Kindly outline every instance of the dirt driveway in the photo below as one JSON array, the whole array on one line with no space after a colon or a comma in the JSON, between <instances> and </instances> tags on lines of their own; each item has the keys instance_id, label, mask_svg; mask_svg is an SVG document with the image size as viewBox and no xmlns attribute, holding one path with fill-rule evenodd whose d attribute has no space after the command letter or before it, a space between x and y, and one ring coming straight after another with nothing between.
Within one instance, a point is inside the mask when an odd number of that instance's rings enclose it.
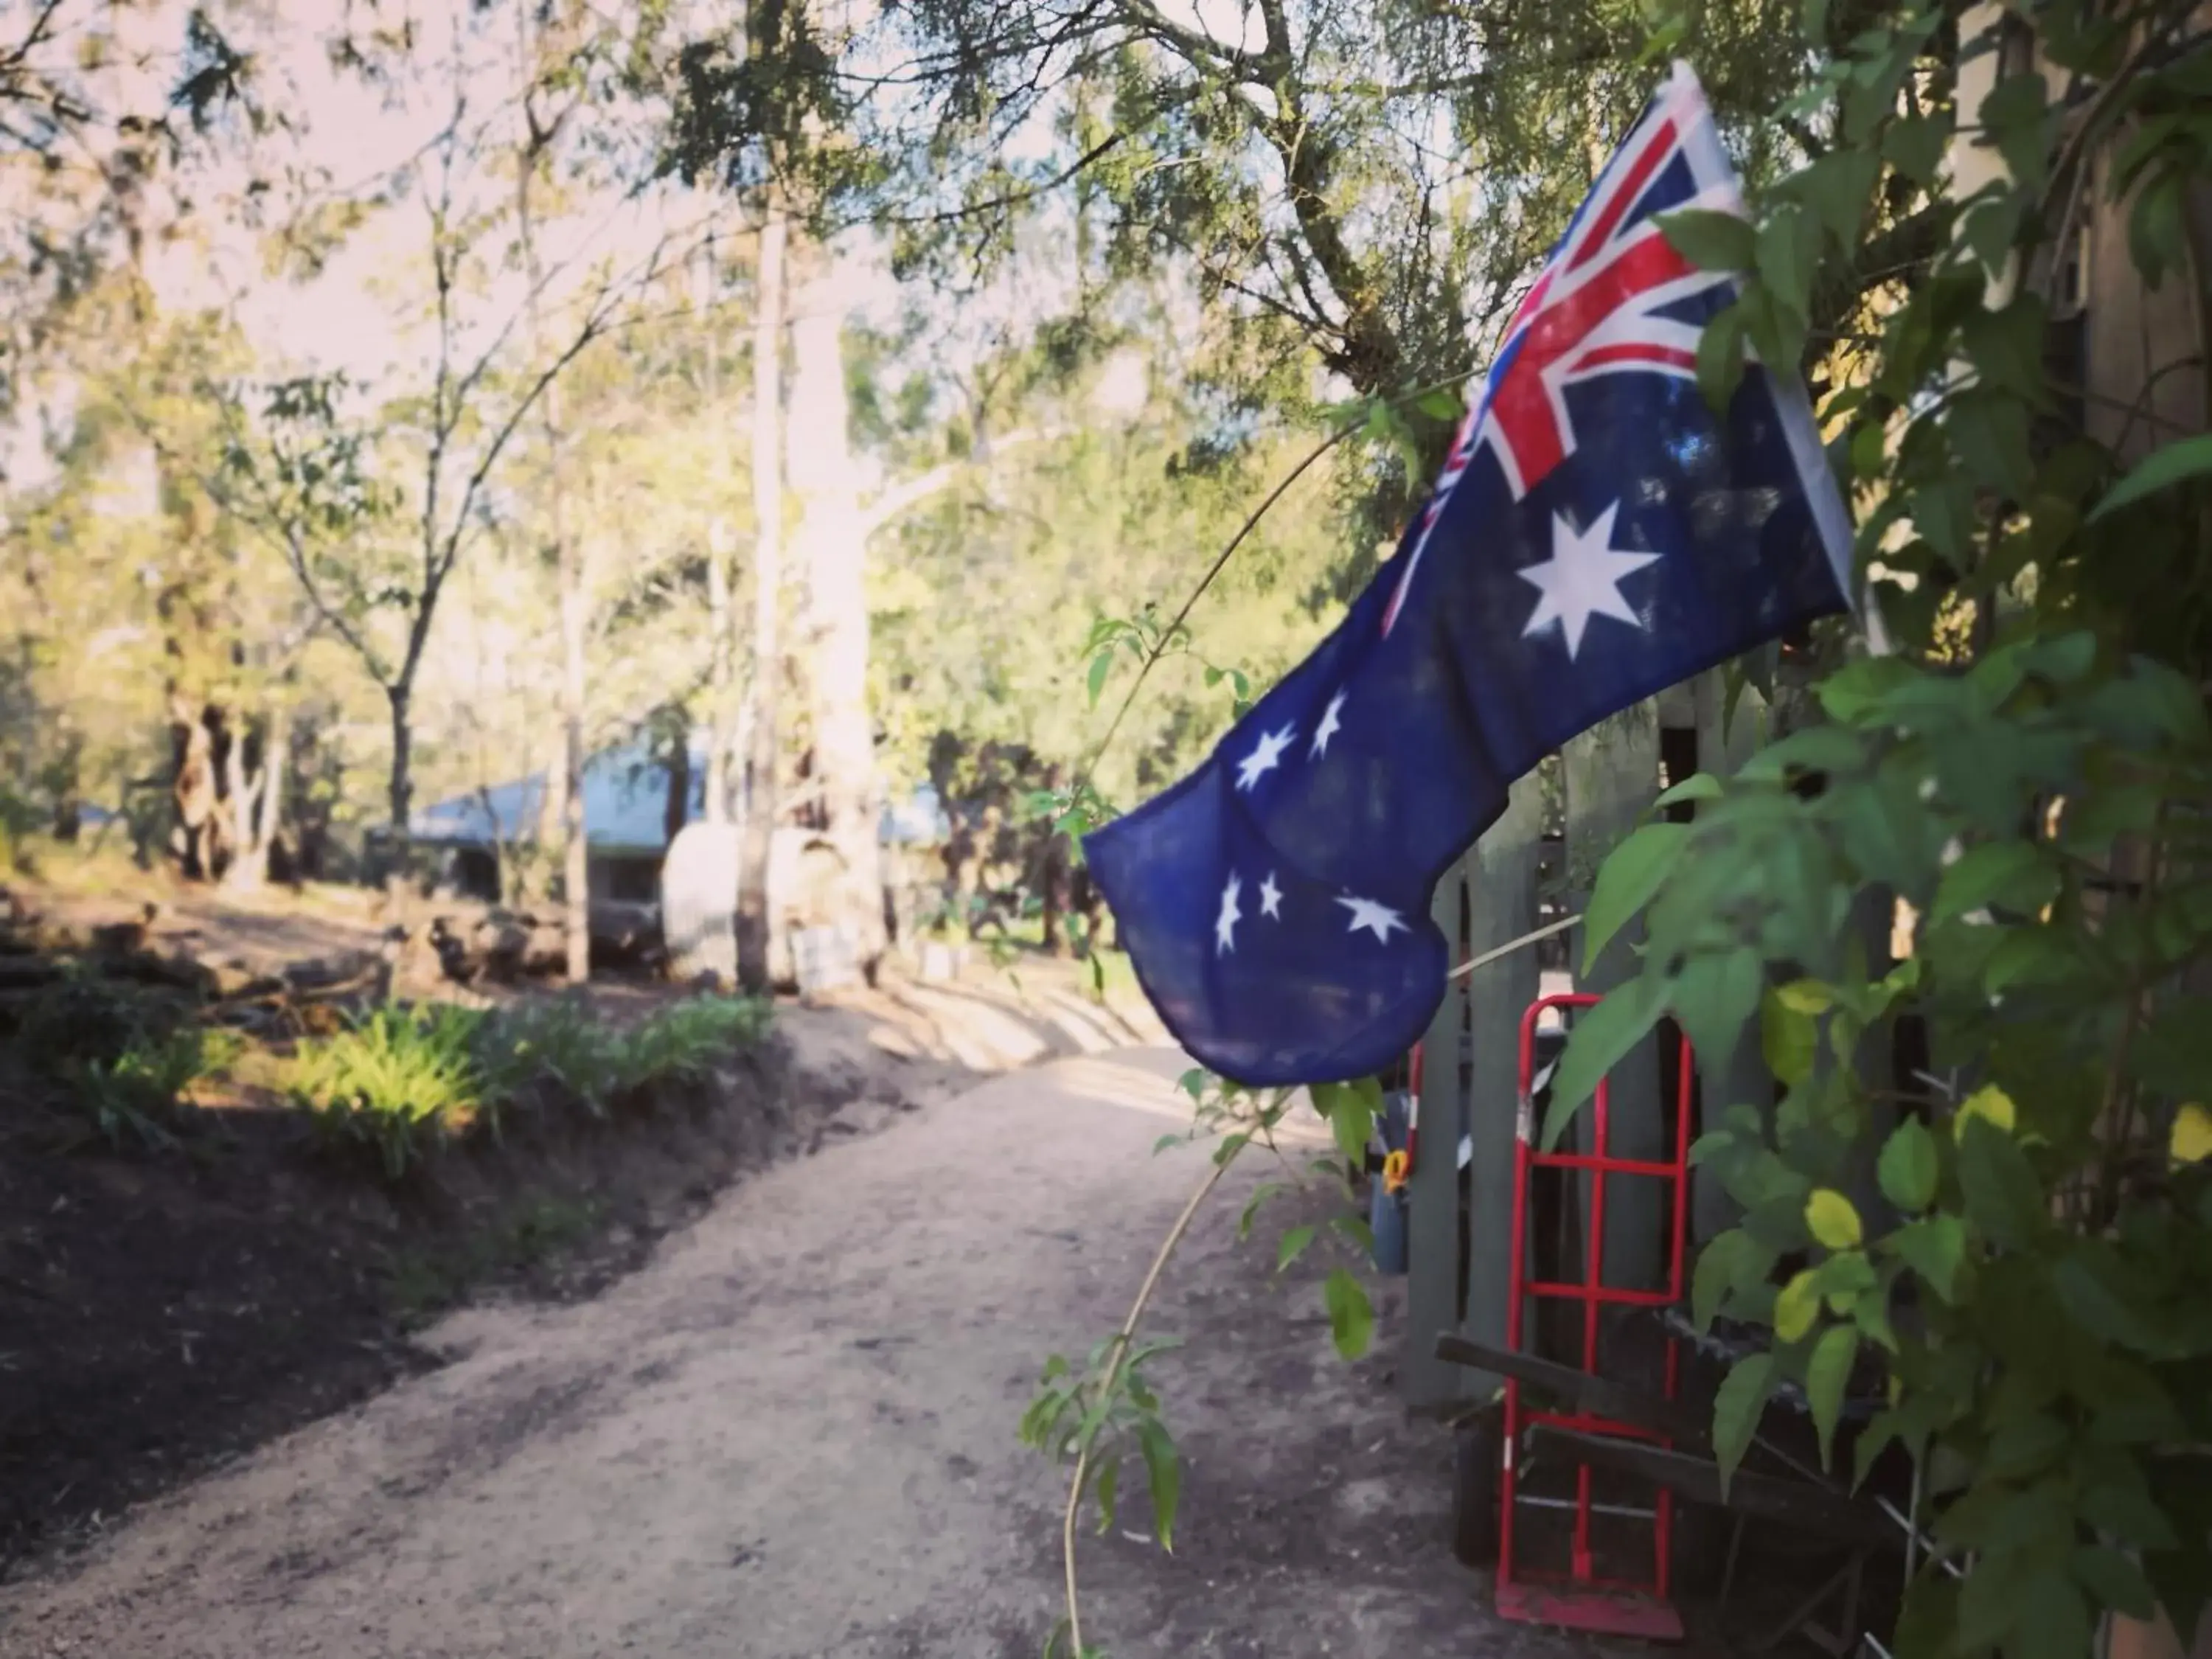
<instances>
[{"instance_id":1,"label":"dirt driveway","mask_svg":"<svg viewBox=\"0 0 2212 1659\"><path fill-rule=\"evenodd\" d=\"M581 1306L476 1308L432 1333L449 1364L139 1512L86 1555L0 1593L0 1654L118 1658L551 1659L635 1653L662 1659L1036 1656L1056 1613L1058 1476L1013 1436L1043 1356L1085 1347L1113 1328L1159 1238L1201 1171L1201 1152L1150 1151L1181 1119L1171 1051L1122 1050L1013 1073L737 1186L642 1270ZM1388 1364L1402 1342L1398 1297L1382 1290L1377 1358L1346 1368L1330 1350L1310 1267L1273 1279L1272 1238L1238 1247L1233 1224L1255 1170L1231 1176L1172 1276L1156 1326L1194 1342L1158 1378L1190 1463L1177 1554L1120 1535L1086 1545L1087 1636L1116 1656L1408 1656L1577 1652L1565 1641L1493 1622L1481 1583L1444 1553L1448 1449L1439 1431L1403 1424ZM1141 1497L1122 1522L1139 1532Z\"/></svg>"}]
</instances>

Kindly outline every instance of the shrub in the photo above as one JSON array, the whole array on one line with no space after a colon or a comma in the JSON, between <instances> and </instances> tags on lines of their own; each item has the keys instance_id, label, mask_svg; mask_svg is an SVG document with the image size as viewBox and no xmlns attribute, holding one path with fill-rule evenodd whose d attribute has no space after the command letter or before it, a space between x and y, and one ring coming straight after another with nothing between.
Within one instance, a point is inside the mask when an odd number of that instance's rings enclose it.
<instances>
[{"instance_id":1,"label":"shrub","mask_svg":"<svg viewBox=\"0 0 2212 1659\"><path fill-rule=\"evenodd\" d=\"M135 1042L113 1058L73 1062L64 1072L65 1099L90 1131L117 1152L133 1141L149 1152L173 1148L180 1121L195 1109L189 1096L198 1083L225 1070L236 1060L244 1044L234 1033L185 1024L161 1036Z\"/></svg>"},{"instance_id":2,"label":"shrub","mask_svg":"<svg viewBox=\"0 0 2212 1659\"><path fill-rule=\"evenodd\" d=\"M319 1129L337 1143L374 1147L388 1177L397 1180L438 1145L465 1131L494 1109L477 1052L485 1018L481 1012L443 1004L410 1009L394 1005L377 1009L337 1036L302 1047L296 1060L290 1092L296 1102L312 1113Z\"/></svg>"}]
</instances>

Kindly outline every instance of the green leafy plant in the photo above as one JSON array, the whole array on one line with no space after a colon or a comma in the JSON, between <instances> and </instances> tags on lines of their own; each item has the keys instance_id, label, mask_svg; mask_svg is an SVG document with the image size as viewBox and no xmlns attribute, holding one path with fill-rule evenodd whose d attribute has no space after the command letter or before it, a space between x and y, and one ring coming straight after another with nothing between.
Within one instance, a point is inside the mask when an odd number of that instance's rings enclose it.
<instances>
[{"instance_id":1,"label":"green leafy plant","mask_svg":"<svg viewBox=\"0 0 2212 1659\"><path fill-rule=\"evenodd\" d=\"M1691 778L1661 799L1694 816L1638 830L1601 871L1587 923L1593 950L1641 915L1644 969L1578 1024L1555 1081L1553 1135L1606 1069L1667 1017L1708 1057L1756 1043L1778 1098L1709 1102L1696 1158L1741 1209L1696 1263L1693 1316L1764 1328L1769 1345L1733 1370L1716 1401L1715 1439L1725 1468L1741 1460L1776 1389L1801 1388L1829 1457L1857 1382L1881 1406L1851 1450L1857 1480L1894 1446L1915 1465L1924 1552L1891 1646L1904 1659L2086 1655L2108 1613L2194 1628L2212 1580L2212 1061L2205 963L2212 955L2212 743L2203 697L2212 653L2203 564L2211 453L2199 432L2139 442L2149 398L2088 422L2094 392L2063 382L2046 350L2056 280L2097 191L2126 204L2128 253L2144 280L2205 281L2184 230L2183 199L2212 146L2212 33L2180 5L2057 0L2008 12L1995 88L1969 112L1954 93L1966 62L1999 51L1957 4L1891 5L1832 38L1826 7L1807 14L1817 70L1790 115L1826 122L1821 154L1768 191L1753 219L1677 215L1668 234L1694 262L1754 273L1705 335L1699 368L1710 397L1728 397L1750 346L1765 363L1824 362L1826 421L1861 507L1857 551L1895 654L1859 655L1845 628L1815 638L1808 719L1730 779ZM1968 194L1945 161L1968 131L2000 167ZM1901 1087L1889 1062L1903 1028L1920 1032L1931 1061ZM1912 924L1909 954L1892 966L1879 944L1892 895Z\"/></svg>"},{"instance_id":2,"label":"green leafy plant","mask_svg":"<svg viewBox=\"0 0 2212 1659\"><path fill-rule=\"evenodd\" d=\"M234 1065L244 1045L235 1033L186 1024L160 1036L137 1039L115 1057L73 1062L65 1071L65 1100L89 1133L117 1152L133 1145L147 1151L172 1150L179 1144L178 1132L196 1109L191 1095L196 1086Z\"/></svg>"},{"instance_id":3,"label":"green leafy plant","mask_svg":"<svg viewBox=\"0 0 2212 1659\"><path fill-rule=\"evenodd\" d=\"M441 1004L415 1007L390 1005L377 1008L335 1036L303 1045L295 1060L290 1091L295 1102L312 1114L319 1128L335 1144L368 1147L375 1153L387 1178L398 1180L441 1146L469 1129L490 1098L477 1052L484 1016L477 1011Z\"/></svg>"},{"instance_id":4,"label":"green leafy plant","mask_svg":"<svg viewBox=\"0 0 2212 1659\"><path fill-rule=\"evenodd\" d=\"M671 1081L696 1085L707 1079L716 1067L740 1052L755 1047L766 1036L773 1018L770 1006L763 999L701 995L675 1003L622 1035L614 1055L611 1074L614 1095L630 1093L653 1082Z\"/></svg>"},{"instance_id":5,"label":"green leafy plant","mask_svg":"<svg viewBox=\"0 0 2212 1659\"><path fill-rule=\"evenodd\" d=\"M605 1117L615 1099L629 1085L623 1036L583 1007L565 1000L523 1002L495 1013L478 1027L471 1049L489 1098L505 1101L517 1098L533 1088L547 1090L595 1117Z\"/></svg>"}]
</instances>

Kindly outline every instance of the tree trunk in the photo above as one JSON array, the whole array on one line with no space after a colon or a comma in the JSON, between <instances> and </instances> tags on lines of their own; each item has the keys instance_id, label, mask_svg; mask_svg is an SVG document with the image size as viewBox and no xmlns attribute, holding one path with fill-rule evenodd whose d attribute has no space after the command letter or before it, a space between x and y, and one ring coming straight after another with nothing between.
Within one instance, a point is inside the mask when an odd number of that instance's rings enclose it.
<instances>
[{"instance_id":1,"label":"tree trunk","mask_svg":"<svg viewBox=\"0 0 2212 1659\"><path fill-rule=\"evenodd\" d=\"M176 823L175 847L184 876L198 881L211 878L216 816L220 808L212 736L202 710L193 708L181 696L173 693L170 699L173 759L172 799Z\"/></svg>"},{"instance_id":2,"label":"tree trunk","mask_svg":"<svg viewBox=\"0 0 2212 1659\"><path fill-rule=\"evenodd\" d=\"M781 618L782 575L782 449L781 345L788 230L776 199L770 195L760 237L754 325L752 471L757 524L752 628L752 672L744 782L744 815L737 933L738 977L744 989L757 995L769 989L772 908L768 882L777 811L778 694L782 669Z\"/></svg>"},{"instance_id":3,"label":"tree trunk","mask_svg":"<svg viewBox=\"0 0 2212 1659\"><path fill-rule=\"evenodd\" d=\"M806 584L803 659L806 677L817 788L828 840L841 865L828 916L816 919L848 930L870 977L886 945L873 722L868 696L870 627L864 568L865 528L851 465L840 294L846 286L837 262L823 249L822 269L793 319L792 424L807 438L791 455L791 477L802 509L793 549Z\"/></svg>"},{"instance_id":4,"label":"tree trunk","mask_svg":"<svg viewBox=\"0 0 2212 1659\"><path fill-rule=\"evenodd\" d=\"M387 890L398 894L409 882L411 857L411 683L403 682L386 687L390 713L392 744L388 793L392 866L387 874Z\"/></svg>"},{"instance_id":5,"label":"tree trunk","mask_svg":"<svg viewBox=\"0 0 2212 1659\"><path fill-rule=\"evenodd\" d=\"M225 753L226 806L230 816L229 854L222 883L228 890L241 893L257 891L265 884L267 870L266 844L262 839L261 799L269 785L271 763L265 746L259 773L250 773L247 763L247 731L242 720L231 726Z\"/></svg>"},{"instance_id":6,"label":"tree trunk","mask_svg":"<svg viewBox=\"0 0 2212 1659\"><path fill-rule=\"evenodd\" d=\"M588 615L583 544L567 532L557 386L547 386L541 403L546 451L549 529L555 556L562 650L561 706L563 761L558 781L567 979L581 984L589 975L588 842L583 794L585 711L587 691ZM544 273L535 238L531 193L538 167L567 112L541 126L532 96L526 94L522 102L523 135L518 149L517 219L527 294L526 319L532 358L543 362L544 349L541 302ZM539 70L531 7L522 3L516 11L523 71L534 83Z\"/></svg>"},{"instance_id":7,"label":"tree trunk","mask_svg":"<svg viewBox=\"0 0 2212 1659\"><path fill-rule=\"evenodd\" d=\"M589 908L587 830L584 798L584 716L586 691L587 617L584 592L581 548L565 537L561 544L561 609L563 655L562 699L565 764L563 779L562 864L567 980L573 984L582 984L589 976ZM557 537L559 489L553 493Z\"/></svg>"},{"instance_id":8,"label":"tree trunk","mask_svg":"<svg viewBox=\"0 0 2212 1659\"><path fill-rule=\"evenodd\" d=\"M708 576L710 642L709 702L710 714L704 784L704 817L709 823L727 823L731 817L730 758L733 742L734 637L725 526L718 520L709 536Z\"/></svg>"},{"instance_id":9,"label":"tree trunk","mask_svg":"<svg viewBox=\"0 0 2212 1659\"><path fill-rule=\"evenodd\" d=\"M255 839L257 865L262 881L267 878L271 852L282 828L283 805L288 786L291 738L289 708L281 693L272 703L264 735L259 821Z\"/></svg>"},{"instance_id":10,"label":"tree trunk","mask_svg":"<svg viewBox=\"0 0 2212 1659\"><path fill-rule=\"evenodd\" d=\"M666 787L664 807L665 840L672 844L689 819L689 797L690 790L690 726L680 706L672 710L666 766ZM711 803L713 790L713 765L709 760L708 795Z\"/></svg>"}]
</instances>

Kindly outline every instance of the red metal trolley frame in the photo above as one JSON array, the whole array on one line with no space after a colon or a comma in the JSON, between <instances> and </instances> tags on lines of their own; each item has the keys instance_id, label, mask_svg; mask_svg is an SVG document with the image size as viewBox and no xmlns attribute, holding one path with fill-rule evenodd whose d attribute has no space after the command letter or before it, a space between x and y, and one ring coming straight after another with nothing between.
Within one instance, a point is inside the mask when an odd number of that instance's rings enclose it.
<instances>
[{"instance_id":1,"label":"red metal trolley frame","mask_svg":"<svg viewBox=\"0 0 2212 1659\"><path fill-rule=\"evenodd\" d=\"M1679 1106L1673 1159L1668 1162L1616 1158L1610 1152L1608 1082L1595 1086L1589 1153L1538 1152L1534 1145L1533 1087L1537 1024L1546 1010L1588 1008L1600 999L1585 994L1540 997L1524 1013L1519 1034L1516 1155L1507 1347L1522 1351L1525 1309L1535 1297L1580 1303L1583 1371L1597 1374L1599 1316L1607 1306L1660 1308L1678 1304L1683 1294L1693 1056L1686 1039L1680 1043ZM1599 1577L1589 1544L1593 1505L1589 1466L1578 1468L1574 1500L1522 1496L1516 1490L1516 1445L1523 1427L1542 1423L1577 1432L1672 1443L1646 1429L1586 1412L1557 1413L1522 1409L1517 1381L1505 1383L1499 1509L1497 1604L1500 1614L1513 1620L1656 1640L1680 1640L1684 1626L1668 1598L1673 1517L1671 1495L1662 1487L1651 1510L1607 1505L1606 1513L1651 1516L1654 1523L1654 1572L1649 1581ZM1665 1181L1671 1193L1667 1285L1661 1291L1615 1289L1603 1284L1607 1178L1618 1176ZM1527 1245L1531 1176L1539 1168L1583 1172L1591 1179L1583 1282L1558 1284L1528 1278ZM1566 1575L1538 1573L1521 1566L1515 1559L1515 1510L1520 1504L1574 1510L1571 1567ZM1679 1345L1670 1337L1665 1344L1664 1391L1670 1401L1678 1395Z\"/></svg>"}]
</instances>

